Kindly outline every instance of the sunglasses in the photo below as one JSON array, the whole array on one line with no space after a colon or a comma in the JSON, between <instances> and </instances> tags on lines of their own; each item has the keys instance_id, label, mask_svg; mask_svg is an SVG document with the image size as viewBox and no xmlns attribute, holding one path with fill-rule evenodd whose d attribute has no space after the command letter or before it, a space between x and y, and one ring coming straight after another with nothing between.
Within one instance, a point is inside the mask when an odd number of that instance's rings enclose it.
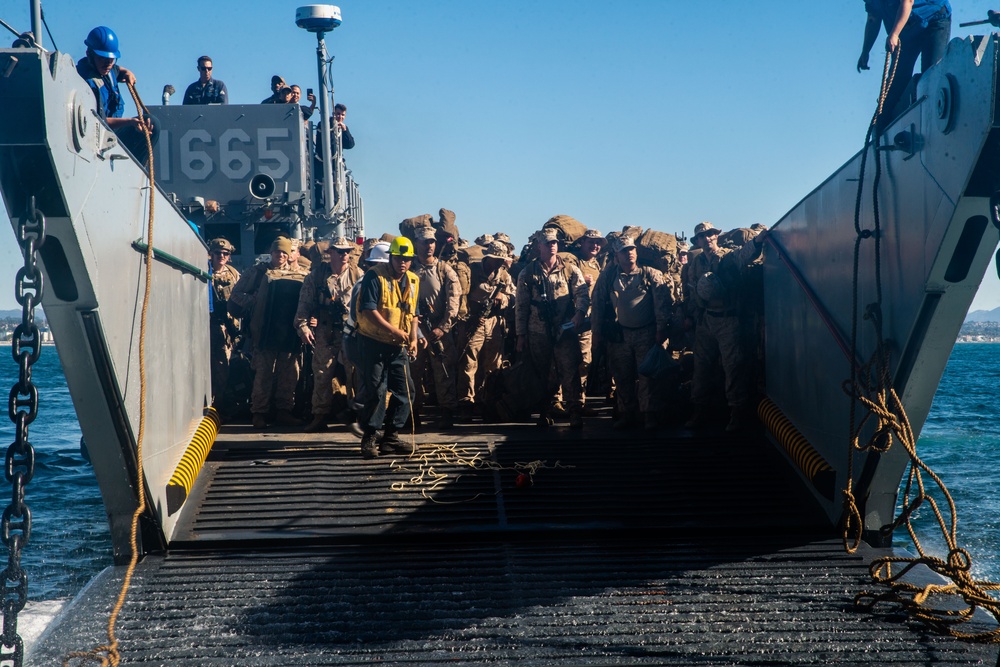
<instances>
[{"instance_id":1,"label":"sunglasses","mask_svg":"<svg viewBox=\"0 0 1000 667\"><path fill-rule=\"evenodd\" d=\"M217 251L219 250L211 252L213 255L224 256L231 256L231 252L227 251Z\"/></svg>"},{"instance_id":2,"label":"sunglasses","mask_svg":"<svg viewBox=\"0 0 1000 667\"><path fill-rule=\"evenodd\" d=\"M335 252L338 254L342 255L346 255L350 253L352 251L349 249L343 249L331 248L326 252L331 253Z\"/></svg>"},{"instance_id":3,"label":"sunglasses","mask_svg":"<svg viewBox=\"0 0 1000 667\"><path fill-rule=\"evenodd\" d=\"M200 66L197 68L202 71L210 71L213 69L212 67Z\"/></svg>"}]
</instances>

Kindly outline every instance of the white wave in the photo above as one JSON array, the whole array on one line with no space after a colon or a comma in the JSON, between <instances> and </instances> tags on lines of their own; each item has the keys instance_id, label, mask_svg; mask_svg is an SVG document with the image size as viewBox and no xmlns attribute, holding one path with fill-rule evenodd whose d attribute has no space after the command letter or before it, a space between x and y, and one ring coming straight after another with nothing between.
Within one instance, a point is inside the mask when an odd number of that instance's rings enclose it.
<instances>
[{"instance_id":1,"label":"white wave","mask_svg":"<svg viewBox=\"0 0 1000 667\"><path fill-rule=\"evenodd\" d=\"M29 649L68 602L67 599L35 602L29 601L23 610L18 613L18 632L24 642L25 650Z\"/></svg>"}]
</instances>

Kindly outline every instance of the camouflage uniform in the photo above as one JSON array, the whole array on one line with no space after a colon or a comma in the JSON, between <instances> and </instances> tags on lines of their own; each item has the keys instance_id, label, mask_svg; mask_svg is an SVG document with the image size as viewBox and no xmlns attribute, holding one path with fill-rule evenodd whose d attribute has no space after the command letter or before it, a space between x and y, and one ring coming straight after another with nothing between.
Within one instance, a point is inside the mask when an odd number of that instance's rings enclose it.
<instances>
[{"instance_id":1,"label":"camouflage uniform","mask_svg":"<svg viewBox=\"0 0 1000 667\"><path fill-rule=\"evenodd\" d=\"M432 369L437 402L442 410L455 411L457 404L455 369L457 365L458 352L453 330L458 315L462 291L457 274L445 261L438 260L431 264L423 264L416 257L409 270L419 278L419 307L421 315L420 327L426 337L433 329L440 329L443 333L436 353L433 348L437 345L428 341L427 347L419 346L413 369L413 377L418 383L425 377L428 366ZM418 411L423 403L423 394L418 385L414 403Z\"/></svg>"},{"instance_id":2,"label":"camouflage uniform","mask_svg":"<svg viewBox=\"0 0 1000 667\"><path fill-rule=\"evenodd\" d=\"M564 257L580 269L585 279L589 279L588 285L589 293L593 297L594 288L603 268L597 259L584 259L575 254L565 253ZM580 367L581 383L584 394L586 391L587 378L592 360L592 331L585 331L579 335L582 359Z\"/></svg>"},{"instance_id":3,"label":"camouflage uniform","mask_svg":"<svg viewBox=\"0 0 1000 667\"><path fill-rule=\"evenodd\" d=\"M257 415L267 414L272 405L277 412L290 415L295 406L295 392L300 370L298 345L291 350L274 348L261 342L261 332L259 327L251 332L253 354L252 364L255 374L251 398L251 412ZM304 276L306 272L288 267L273 270L268 262L256 265L244 273L234 289L231 300L238 303L246 313L266 306L258 302L262 284L268 277L277 278L285 276ZM261 326L281 327L281 323L261 323ZM285 325L294 333L292 318ZM260 322L259 318L245 318Z\"/></svg>"},{"instance_id":4,"label":"camouflage uniform","mask_svg":"<svg viewBox=\"0 0 1000 667\"><path fill-rule=\"evenodd\" d=\"M350 299L353 286L363 276L360 269L347 264L339 275L333 275L329 262L323 262L303 280L294 325L299 330L309 327L309 319L316 318L318 322L313 332L314 336L312 356L313 388L311 404L313 415L328 415L333 409L332 385L343 340L343 330L350 304Z\"/></svg>"},{"instance_id":5,"label":"camouflage uniform","mask_svg":"<svg viewBox=\"0 0 1000 667\"><path fill-rule=\"evenodd\" d=\"M240 277L239 271L227 264L220 270L212 274L213 308L210 318L210 355L212 367L212 390L216 403L222 398L228 381L230 358L234 343L239 331L239 320L228 312L228 302Z\"/></svg>"},{"instance_id":6,"label":"camouflage uniform","mask_svg":"<svg viewBox=\"0 0 1000 667\"><path fill-rule=\"evenodd\" d=\"M568 264L557 255L552 270L545 269L537 259L528 263L518 276L515 306L516 334L526 336L528 353L541 381L548 382L553 364L558 382L562 389L564 400L571 414L579 415L584 407L579 369L582 358L579 337L571 331L563 331L562 326L570 320L576 312L587 313L590 305L589 289L579 268ZM552 387L548 395L554 396L557 387Z\"/></svg>"},{"instance_id":7,"label":"camouflage uniform","mask_svg":"<svg viewBox=\"0 0 1000 667\"><path fill-rule=\"evenodd\" d=\"M603 273L595 286L592 316L593 327L597 336L608 344L608 353L616 388L616 395L624 418L631 419L640 411L648 416L661 406L654 405L651 379L638 374L638 368L651 348L660 342L658 334L665 334L669 326L674 300L670 284L659 270L649 267L637 267L633 272L625 273L615 267Z\"/></svg>"},{"instance_id":8,"label":"camouflage uniform","mask_svg":"<svg viewBox=\"0 0 1000 667\"><path fill-rule=\"evenodd\" d=\"M505 330L503 312L513 301L515 287L504 265L500 264L491 274L486 275L483 263L479 262L472 265L471 289L468 297L470 317L467 323L467 335L464 350L459 360L458 375L458 398L460 403L473 403L481 390L487 374L494 370L499 370L502 359L503 335ZM502 250L495 240L486 251L507 257L506 245ZM484 318L484 308L495 291L499 304L491 305L489 316Z\"/></svg>"},{"instance_id":9,"label":"camouflage uniform","mask_svg":"<svg viewBox=\"0 0 1000 667\"><path fill-rule=\"evenodd\" d=\"M752 405L752 365L743 339L738 288L740 275L748 265L760 256L761 248L751 241L735 252L721 247L718 253L703 252L692 260L690 294L697 305L699 316L694 345L694 374L692 386L692 400L696 413L691 423L696 426L704 422L711 408L717 365L720 361L725 375L725 396L734 416L731 425L737 424L741 416L747 414Z\"/></svg>"}]
</instances>

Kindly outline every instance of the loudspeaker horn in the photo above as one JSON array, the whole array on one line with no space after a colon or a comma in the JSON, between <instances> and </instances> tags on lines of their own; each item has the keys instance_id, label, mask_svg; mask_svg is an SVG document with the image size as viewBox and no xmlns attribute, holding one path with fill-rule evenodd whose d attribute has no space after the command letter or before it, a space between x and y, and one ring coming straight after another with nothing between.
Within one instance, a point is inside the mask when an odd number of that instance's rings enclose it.
<instances>
[{"instance_id":1,"label":"loudspeaker horn","mask_svg":"<svg viewBox=\"0 0 1000 667\"><path fill-rule=\"evenodd\" d=\"M250 193L254 198L261 199L266 199L273 195L276 187L275 182L271 177L265 174L257 174L251 180L249 186Z\"/></svg>"}]
</instances>

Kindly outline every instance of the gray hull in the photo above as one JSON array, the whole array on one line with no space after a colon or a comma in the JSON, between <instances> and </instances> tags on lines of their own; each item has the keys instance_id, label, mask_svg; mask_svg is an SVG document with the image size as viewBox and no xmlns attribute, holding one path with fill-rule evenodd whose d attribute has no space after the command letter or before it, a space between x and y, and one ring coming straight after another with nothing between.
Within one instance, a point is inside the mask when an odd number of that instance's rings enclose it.
<instances>
[{"instance_id":1,"label":"gray hull","mask_svg":"<svg viewBox=\"0 0 1000 667\"><path fill-rule=\"evenodd\" d=\"M146 221L150 205L155 207L154 248L199 268L206 265L207 249L196 233L158 189L150 189L144 172L116 141L113 133L96 117L94 93L78 75L70 56L23 50L0 50L0 60L8 74L0 82L0 182L8 214L14 223L23 216L30 196L46 217L48 238L40 253L46 287L42 302L57 343L57 348L110 520L117 558L127 553L129 524L138 500L135 478L140 399L139 365L140 315L145 287L145 259L132 243L146 243ZM165 486L211 399L208 342L208 289L204 279L156 260L153 269L146 342L147 356L146 420L143 458L150 510L142 528L146 551L169 539L173 526L165 507Z\"/></svg>"},{"instance_id":2,"label":"gray hull","mask_svg":"<svg viewBox=\"0 0 1000 667\"><path fill-rule=\"evenodd\" d=\"M880 221L883 335L891 351L891 377L915 433L919 434L960 328L998 242L997 220L991 210L991 199L1000 189L1000 157L996 112L997 37L953 40L943 61L928 71L918 84L917 102L887 129L880 143L899 144L891 150L881 150L882 170L878 192ZM851 375L852 292L855 242L855 208L862 155L858 154L776 223L765 269L767 395L835 472L838 491L846 485L851 402L841 386ZM909 458L898 444L886 454L855 461L855 484L869 537L892 520L899 481ZM861 242L858 266L858 363L867 362L875 350L876 338L872 324L861 318L867 307L877 301L874 239ZM861 229L875 229L872 191L876 170L874 149L869 149L860 217ZM834 521L841 513L841 494L825 495L812 487Z\"/></svg>"}]
</instances>

